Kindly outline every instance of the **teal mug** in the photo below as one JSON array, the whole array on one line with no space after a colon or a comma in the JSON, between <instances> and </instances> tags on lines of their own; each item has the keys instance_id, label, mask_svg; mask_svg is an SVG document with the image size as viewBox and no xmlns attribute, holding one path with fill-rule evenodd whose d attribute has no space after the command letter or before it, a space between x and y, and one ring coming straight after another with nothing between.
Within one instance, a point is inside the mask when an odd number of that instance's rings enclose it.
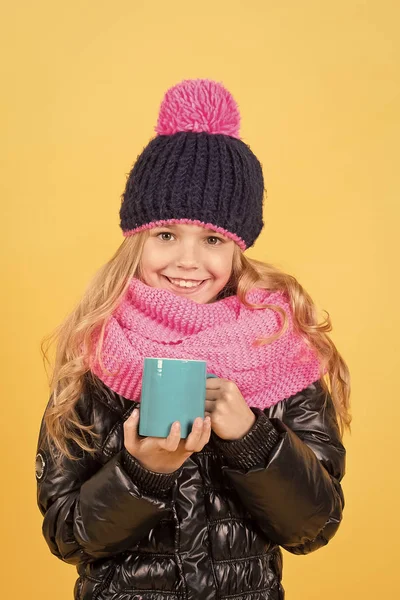
<instances>
[{"instance_id":1,"label":"teal mug","mask_svg":"<svg viewBox=\"0 0 400 600\"><path fill-rule=\"evenodd\" d=\"M198 417L204 418L205 410L206 379L217 376L206 372L206 362L199 360L156 358L145 358L144 362L140 408L139 434L143 436L160 437L164 438L169 435L171 426L175 421L179 421L181 425L181 438L185 438L190 434L194 420Z\"/></svg>"}]
</instances>

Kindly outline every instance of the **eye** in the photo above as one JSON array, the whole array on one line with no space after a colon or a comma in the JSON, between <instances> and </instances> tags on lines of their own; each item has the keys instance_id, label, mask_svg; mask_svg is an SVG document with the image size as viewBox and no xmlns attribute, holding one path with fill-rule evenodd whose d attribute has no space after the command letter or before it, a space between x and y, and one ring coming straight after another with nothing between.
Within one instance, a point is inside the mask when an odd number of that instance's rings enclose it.
<instances>
[{"instance_id":1,"label":"eye","mask_svg":"<svg viewBox=\"0 0 400 600\"><path fill-rule=\"evenodd\" d=\"M163 237L160 238L161 235L162 236L172 236L173 234L169 232L162 232L158 234L157 233L157 238L158 237L163 240L161 241L169 241L170 238L168 239L163 238Z\"/></svg>"},{"instance_id":2,"label":"eye","mask_svg":"<svg viewBox=\"0 0 400 600\"><path fill-rule=\"evenodd\" d=\"M209 243L209 245L218 245L218 243L223 243L223 241L221 238L214 236L209 236L207 239ZM211 239L211 243L210 241Z\"/></svg>"}]
</instances>

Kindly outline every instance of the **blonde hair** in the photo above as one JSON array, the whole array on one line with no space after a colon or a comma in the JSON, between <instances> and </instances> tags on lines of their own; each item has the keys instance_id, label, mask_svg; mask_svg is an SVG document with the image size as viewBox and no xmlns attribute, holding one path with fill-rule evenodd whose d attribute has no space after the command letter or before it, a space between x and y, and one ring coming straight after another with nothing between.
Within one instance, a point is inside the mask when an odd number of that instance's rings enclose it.
<instances>
[{"instance_id":1,"label":"blonde hair","mask_svg":"<svg viewBox=\"0 0 400 600\"><path fill-rule=\"evenodd\" d=\"M93 350L93 332L100 332L100 343L96 349L97 357L100 357L102 342L107 321L126 292L132 276L141 279L140 262L144 244L150 232L144 231L125 239L112 258L100 268L88 285L80 301L63 322L49 335L43 338L41 347L44 363L52 367L49 379L50 399L44 418L48 446L71 459L75 458L69 447L71 442L75 443L83 450L90 453L94 452L94 442L97 435L93 432L91 424L83 424L80 420L75 407L83 390L85 374L89 372L88 358ZM321 362L321 383L325 392L330 393L334 404L341 436L346 428L350 430L351 417L349 413L350 375L346 364L327 334L332 328L329 313L323 323L318 323L317 309L309 295L294 277L281 271L273 265L245 257L239 247L235 245L231 277L225 289L225 293L236 293L243 304L254 309L270 308L279 312L283 317L282 329L270 338L259 338L257 344L270 344L283 334L288 325L285 311L278 306L249 304L246 299L247 292L255 286L273 291L281 290L286 293L292 307L294 326L307 344L314 349ZM57 344L53 365L48 357L50 346Z\"/></svg>"}]
</instances>

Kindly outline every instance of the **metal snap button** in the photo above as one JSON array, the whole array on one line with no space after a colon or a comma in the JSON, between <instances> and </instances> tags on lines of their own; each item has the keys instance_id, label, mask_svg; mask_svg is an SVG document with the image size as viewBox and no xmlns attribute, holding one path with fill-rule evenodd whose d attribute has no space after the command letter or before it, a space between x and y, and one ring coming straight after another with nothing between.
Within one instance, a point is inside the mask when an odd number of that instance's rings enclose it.
<instances>
[{"instance_id":1,"label":"metal snap button","mask_svg":"<svg viewBox=\"0 0 400 600\"><path fill-rule=\"evenodd\" d=\"M37 480L41 480L43 478L45 470L46 464L45 458L44 458L43 454L39 452L36 457L35 466L35 473Z\"/></svg>"}]
</instances>

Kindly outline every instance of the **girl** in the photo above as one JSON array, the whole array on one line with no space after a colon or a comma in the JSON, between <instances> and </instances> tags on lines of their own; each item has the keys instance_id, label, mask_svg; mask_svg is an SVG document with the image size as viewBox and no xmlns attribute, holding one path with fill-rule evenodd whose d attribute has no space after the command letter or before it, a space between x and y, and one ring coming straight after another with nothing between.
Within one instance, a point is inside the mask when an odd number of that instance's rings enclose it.
<instances>
[{"instance_id":1,"label":"girl","mask_svg":"<svg viewBox=\"0 0 400 600\"><path fill-rule=\"evenodd\" d=\"M344 428L349 426L349 374L345 363L326 333L331 330L330 319L319 325L313 301L296 280L268 264L245 258L243 251L253 245L262 229L263 177L260 162L239 136L239 113L234 99L222 85L208 80L186 80L166 92L156 128L157 135L140 154L128 177L119 215L125 240L112 259L98 272L78 306L57 330L57 349L49 402L41 426L36 463L39 507L44 517L43 532L52 554L77 567L79 577L74 589L74 600L209 600L213 599L283 600L281 547L294 554L307 554L328 543L341 523L344 500L340 483L345 471L345 450L341 441ZM207 368L218 377L206 381L206 416L195 420L190 436L181 440L179 422L172 425L167 439L138 436L143 359L150 356L207 360Z\"/></svg>"}]
</instances>

